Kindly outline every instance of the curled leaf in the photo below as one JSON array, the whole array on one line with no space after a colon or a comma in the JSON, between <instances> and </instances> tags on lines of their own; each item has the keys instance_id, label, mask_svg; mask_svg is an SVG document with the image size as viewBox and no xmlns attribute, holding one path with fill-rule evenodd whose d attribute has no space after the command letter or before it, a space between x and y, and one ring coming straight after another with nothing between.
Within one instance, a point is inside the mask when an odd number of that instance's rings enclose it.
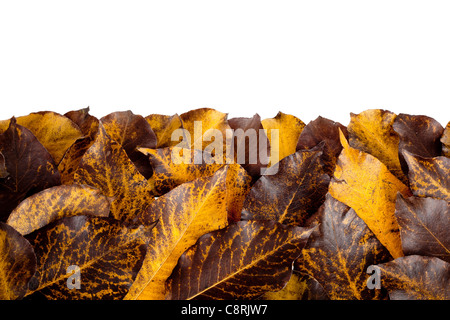
<instances>
[{"instance_id":1,"label":"curled leaf","mask_svg":"<svg viewBox=\"0 0 450 320\"><path fill-rule=\"evenodd\" d=\"M442 154L445 156L450 157L450 122L448 122L446 128L445 128L440 140L442 144Z\"/></svg>"},{"instance_id":2,"label":"curled leaf","mask_svg":"<svg viewBox=\"0 0 450 320\"><path fill-rule=\"evenodd\" d=\"M171 147L178 144L178 140L174 141L172 139L172 134L175 130L179 129L183 129L183 125L180 116L176 114L172 116L156 114L151 114L144 118L149 124L151 128L155 134L157 138L157 143L156 147L159 148Z\"/></svg>"}]
</instances>

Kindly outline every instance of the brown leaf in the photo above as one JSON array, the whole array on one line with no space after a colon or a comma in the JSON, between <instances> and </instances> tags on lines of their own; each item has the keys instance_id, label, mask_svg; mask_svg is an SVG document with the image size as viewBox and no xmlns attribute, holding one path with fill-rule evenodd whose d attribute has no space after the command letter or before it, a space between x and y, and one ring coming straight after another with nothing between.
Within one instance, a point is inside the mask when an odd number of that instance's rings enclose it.
<instances>
[{"instance_id":1,"label":"brown leaf","mask_svg":"<svg viewBox=\"0 0 450 320\"><path fill-rule=\"evenodd\" d=\"M387 261L392 258L388 252L353 209L338 201L328 194L325 203L318 211L319 227L312 234L300 257L296 262L296 269L311 276L321 284L330 299L379 299L381 292L377 290L369 290L366 285L368 275L366 271L370 265Z\"/></svg>"},{"instance_id":2,"label":"brown leaf","mask_svg":"<svg viewBox=\"0 0 450 320\"><path fill-rule=\"evenodd\" d=\"M421 197L432 197L445 200L450 202L450 158L444 157L445 156L430 158L425 158L413 155L407 151L403 151L403 155L408 165L409 170L408 175L411 189L414 195Z\"/></svg>"},{"instance_id":3,"label":"brown leaf","mask_svg":"<svg viewBox=\"0 0 450 320\"><path fill-rule=\"evenodd\" d=\"M354 209L380 241L389 251L394 258L402 256L401 242L398 224L395 217L395 202L398 191L406 196L410 196L410 190L398 179L390 172L384 164L372 155L350 147L342 134L341 141L343 148L338 160L335 171L329 187L329 192L333 197Z\"/></svg>"},{"instance_id":4,"label":"brown leaf","mask_svg":"<svg viewBox=\"0 0 450 320\"><path fill-rule=\"evenodd\" d=\"M440 140L442 144L442 155L449 157L450 157L450 122L448 122L446 128L445 128Z\"/></svg>"},{"instance_id":5,"label":"brown leaf","mask_svg":"<svg viewBox=\"0 0 450 320\"><path fill-rule=\"evenodd\" d=\"M240 221L223 229L204 235L180 257L178 263L168 281L168 299L248 299L255 298L266 292L281 289L290 279L292 272L292 262L297 258L305 244L312 230L299 227L291 227L280 224L274 221L259 221Z\"/></svg>"},{"instance_id":6,"label":"brown leaf","mask_svg":"<svg viewBox=\"0 0 450 320\"><path fill-rule=\"evenodd\" d=\"M7 221L7 223L13 227L24 236L60 218L81 215L89 215L107 217L110 211L110 205L108 199L96 189L89 186L73 184L75 185L65 185L49 188L33 195L27 198L18 205L11 213Z\"/></svg>"},{"instance_id":7,"label":"brown leaf","mask_svg":"<svg viewBox=\"0 0 450 320\"><path fill-rule=\"evenodd\" d=\"M207 233L227 226L227 204L226 200L227 194L226 181L228 168L226 167L217 171L213 176L200 178L183 184L155 200L149 207L147 211L136 218L142 223L149 224L158 219L158 222L150 237L149 248L141 270L126 299L164 299L165 291L165 282L171 273L182 253L195 243L200 236Z\"/></svg>"},{"instance_id":8,"label":"brown leaf","mask_svg":"<svg viewBox=\"0 0 450 320\"><path fill-rule=\"evenodd\" d=\"M142 264L146 251L146 239L149 229L142 226L133 229L124 227L116 220L109 218L102 218L82 215L80 216L68 217L60 219L28 235L27 238L33 246L37 259L37 270L31 282L29 293L44 295L48 299L119 299L123 298L132 284ZM69 271L71 266L75 266L79 270L80 289L71 288L68 284L72 275Z\"/></svg>"},{"instance_id":9,"label":"brown leaf","mask_svg":"<svg viewBox=\"0 0 450 320\"><path fill-rule=\"evenodd\" d=\"M130 221L137 214L146 208L153 199L152 191L147 181L139 172L128 157L120 144L110 138L106 132L101 124L95 143L88 150L81 159L79 167L75 173L74 183L81 184L86 184L99 189L106 197L115 197L111 204L111 212L113 217L124 222Z\"/></svg>"},{"instance_id":10,"label":"brown leaf","mask_svg":"<svg viewBox=\"0 0 450 320\"><path fill-rule=\"evenodd\" d=\"M0 151L0 179L6 178L9 174L6 169L5 159L2 153Z\"/></svg>"},{"instance_id":11,"label":"brown leaf","mask_svg":"<svg viewBox=\"0 0 450 320\"><path fill-rule=\"evenodd\" d=\"M419 115L399 114L395 119L393 126L394 131L398 134L400 140L398 148L400 161L403 172L408 173L408 167L402 153L403 150L422 157L433 157L441 155L442 146L440 139L444 129L436 120L427 116Z\"/></svg>"},{"instance_id":12,"label":"brown leaf","mask_svg":"<svg viewBox=\"0 0 450 320\"><path fill-rule=\"evenodd\" d=\"M13 228L2 222L0 222L0 300L8 300L21 299L27 292L29 281L35 272L36 268L36 257L32 247L28 241L18 232Z\"/></svg>"},{"instance_id":13,"label":"brown leaf","mask_svg":"<svg viewBox=\"0 0 450 320\"><path fill-rule=\"evenodd\" d=\"M5 221L10 213L17 205L21 201L27 197L35 193L50 187L60 184L60 175L56 168L52 157L48 152L30 131L24 127L17 124L14 117L10 122L8 129L2 134L0 134L0 151L4 157L5 161L5 168L9 174L6 178L0 180L0 221Z\"/></svg>"},{"instance_id":14,"label":"brown leaf","mask_svg":"<svg viewBox=\"0 0 450 320\"><path fill-rule=\"evenodd\" d=\"M125 151L132 162L134 163L141 174L148 179L152 174L152 168L149 163L147 157L137 150L138 147L147 148L156 148L157 143L155 134L146 120L142 116L133 114L131 111L125 111L123 112L114 112L100 119L106 131L111 138L120 144Z\"/></svg>"},{"instance_id":15,"label":"brown leaf","mask_svg":"<svg viewBox=\"0 0 450 320\"><path fill-rule=\"evenodd\" d=\"M299 151L280 160L277 169L273 166L269 168L265 175L260 178L254 185L245 200L241 218L245 220L255 219L262 220L275 220L281 223L293 225L303 225L308 218L320 207L324 200L327 192L330 177L325 172L320 159L321 152L317 151ZM273 170L277 170L275 174L271 174Z\"/></svg>"},{"instance_id":16,"label":"brown leaf","mask_svg":"<svg viewBox=\"0 0 450 320\"><path fill-rule=\"evenodd\" d=\"M238 164L228 164L226 183L227 193L227 200L228 222L238 222L241 218L241 212L243 208L244 202L247 196L251 189L252 178L243 167Z\"/></svg>"},{"instance_id":17,"label":"brown leaf","mask_svg":"<svg viewBox=\"0 0 450 320\"><path fill-rule=\"evenodd\" d=\"M18 124L30 130L39 141L48 151L54 159L55 164L59 164L66 151L77 139L82 138L83 135L79 127L68 118L55 112L45 111L43 112L32 113L26 116L19 117L16 119ZM0 128L7 128L9 119L5 121L1 121Z\"/></svg>"},{"instance_id":18,"label":"brown leaf","mask_svg":"<svg viewBox=\"0 0 450 320\"><path fill-rule=\"evenodd\" d=\"M337 159L342 149L339 137L339 131L340 129L343 133L347 140L348 138L347 128L338 122L333 121L319 116L317 119L308 123L302 131L297 142L296 150L306 150L310 149L317 150L318 147L323 152L322 157L327 173L331 175L334 171Z\"/></svg>"},{"instance_id":19,"label":"brown leaf","mask_svg":"<svg viewBox=\"0 0 450 320\"><path fill-rule=\"evenodd\" d=\"M426 257L415 255L398 258L383 264L378 264L376 267L380 270L381 282L381 286L389 291L389 296L391 300L450 300L450 264L435 257Z\"/></svg>"},{"instance_id":20,"label":"brown leaf","mask_svg":"<svg viewBox=\"0 0 450 320\"><path fill-rule=\"evenodd\" d=\"M172 116L157 114L151 114L144 118L149 124L155 134L157 138L157 148L173 147L173 146L177 145L179 140L172 140L172 135L175 130L179 129L183 129L183 125L180 116L176 114Z\"/></svg>"}]
</instances>

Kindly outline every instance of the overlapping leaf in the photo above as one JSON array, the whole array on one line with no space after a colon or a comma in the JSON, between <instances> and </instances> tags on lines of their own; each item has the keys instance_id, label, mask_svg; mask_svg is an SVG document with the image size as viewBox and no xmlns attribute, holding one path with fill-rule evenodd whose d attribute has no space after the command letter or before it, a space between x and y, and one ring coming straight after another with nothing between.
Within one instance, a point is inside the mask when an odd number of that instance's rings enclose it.
<instances>
[{"instance_id":1,"label":"overlapping leaf","mask_svg":"<svg viewBox=\"0 0 450 320\"><path fill-rule=\"evenodd\" d=\"M157 138L157 143L156 147L159 148L171 147L176 146L179 142L179 136L176 137L174 141L172 138L172 134L178 129L183 129L183 125L180 116L176 114L172 116L157 114L151 114L144 118L149 124L155 134ZM185 139L187 137L181 136Z\"/></svg>"},{"instance_id":2,"label":"overlapping leaf","mask_svg":"<svg viewBox=\"0 0 450 320\"><path fill-rule=\"evenodd\" d=\"M446 128L445 128L440 140L442 144L442 154L445 156L450 157L450 122L448 122Z\"/></svg>"}]
</instances>

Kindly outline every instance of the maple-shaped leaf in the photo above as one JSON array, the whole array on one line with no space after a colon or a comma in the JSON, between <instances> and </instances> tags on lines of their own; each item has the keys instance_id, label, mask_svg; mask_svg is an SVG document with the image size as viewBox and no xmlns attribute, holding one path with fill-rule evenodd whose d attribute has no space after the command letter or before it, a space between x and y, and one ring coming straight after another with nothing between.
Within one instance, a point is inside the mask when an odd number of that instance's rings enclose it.
<instances>
[{"instance_id":1,"label":"maple-shaped leaf","mask_svg":"<svg viewBox=\"0 0 450 320\"><path fill-rule=\"evenodd\" d=\"M450 202L450 158L443 156L430 158L426 158L419 156L415 156L407 151L403 151L403 155L409 169L408 174L411 189L414 195L422 197L432 197L445 200Z\"/></svg>"},{"instance_id":2,"label":"maple-shaped leaf","mask_svg":"<svg viewBox=\"0 0 450 320\"><path fill-rule=\"evenodd\" d=\"M296 269L311 276L321 284L330 299L375 299L380 298L381 292L376 290L368 290L366 283L369 276L366 272L370 265L387 261L392 258L389 253L354 210L327 194L326 201L319 210L318 215L319 226L311 235L309 240L300 257L296 262Z\"/></svg>"},{"instance_id":3,"label":"maple-shaped leaf","mask_svg":"<svg viewBox=\"0 0 450 320\"><path fill-rule=\"evenodd\" d=\"M171 273L182 253L195 243L200 236L207 233L227 226L227 193L226 182L228 166L219 170L212 177L204 177L181 185L155 200L149 207L146 212L137 217L141 223L149 224L158 219L158 223L153 230L150 238L148 251L141 270L126 299L164 299L165 291L165 282Z\"/></svg>"},{"instance_id":4,"label":"maple-shaped leaf","mask_svg":"<svg viewBox=\"0 0 450 320\"><path fill-rule=\"evenodd\" d=\"M286 226L273 221L258 220L256 221L240 221L230 225L224 229L209 233L203 236L181 256L176 267L168 280L168 299L248 299L255 298L266 292L279 290L285 286L292 274L292 263L297 258L305 244L312 230L300 227Z\"/></svg>"},{"instance_id":5,"label":"maple-shaped leaf","mask_svg":"<svg viewBox=\"0 0 450 320\"><path fill-rule=\"evenodd\" d=\"M427 257L416 255L409 256L401 257L387 263L375 265L375 268L378 268L382 287L387 289L391 300L450 300L450 264L435 257Z\"/></svg>"},{"instance_id":6,"label":"maple-shaped leaf","mask_svg":"<svg viewBox=\"0 0 450 320\"><path fill-rule=\"evenodd\" d=\"M194 180L203 176L209 176L223 166L222 162L218 163L212 162L206 162L204 158L212 158L209 154L201 150L176 147L161 148L159 149L139 148L139 151L147 156L153 169L153 175L148 181L155 195L161 195L171 190L177 186L183 183Z\"/></svg>"},{"instance_id":7,"label":"maple-shaped leaf","mask_svg":"<svg viewBox=\"0 0 450 320\"><path fill-rule=\"evenodd\" d=\"M15 118L12 118L10 122L7 130L0 134L0 151L4 158L5 162L5 170L9 173L6 177L0 180L0 221L5 221L10 213L17 205L21 201L27 197L35 193L50 187L60 184L60 175L55 165L53 158L44 147L28 129L22 126L17 124Z\"/></svg>"},{"instance_id":8,"label":"maple-shaped leaf","mask_svg":"<svg viewBox=\"0 0 450 320\"><path fill-rule=\"evenodd\" d=\"M347 128L349 133L349 145L354 148L363 151L372 155L384 163L391 172L393 174L404 183L408 182L402 170L398 153L399 147L399 138L394 130L393 126L397 116L395 113L386 110L376 109L370 109L357 114L351 113L351 120Z\"/></svg>"},{"instance_id":9,"label":"maple-shaped leaf","mask_svg":"<svg viewBox=\"0 0 450 320\"><path fill-rule=\"evenodd\" d=\"M17 124L18 124L30 130L39 141L48 151L54 159L55 164L59 164L67 149L78 139L84 137L79 127L68 118L60 114L49 111L43 111L16 118ZM0 128L6 128L9 120L0 121Z\"/></svg>"},{"instance_id":10,"label":"maple-shaped leaf","mask_svg":"<svg viewBox=\"0 0 450 320\"><path fill-rule=\"evenodd\" d=\"M300 135L305 125L300 119L292 115L283 113L281 111L273 118L268 118L261 121L263 127L267 132L266 134L269 140L271 152L270 166L278 162L287 156L296 152L297 143ZM277 140L272 140L271 130L275 130L278 130Z\"/></svg>"},{"instance_id":11,"label":"maple-shaped leaf","mask_svg":"<svg viewBox=\"0 0 450 320\"><path fill-rule=\"evenodd\" d=\"M429 197L421 198L413 196L405 199L400 193L397 198L395 214L400 227L403 251L405 255L412 255L435 256L447 262L450 262L450 204L446 201Z\"/></svg>"},{"instance_id":12,"label":"maple-shaped leaf","mask_svg":"<svg viewBox=\"0 0 450 320\"><path fill-rule=\"evenodd\" d=\"M95 143L86 151L81 160L79 166L74 176L74 183L79 184L86 184L94 187L100 190L106 197L115 197L111 203L111 212L113 217L124 222L130 221L137 214L146 208L153 199L152 190L146 179L139 172L127 155L119 143L110 138L100 123L98 134Z\"/></svg>"},{"instance_id":13,"label":"maple-shaped leaf","mask_svg":"<svg viewBox=\"0 0 450 320\"><path fill-rule=\"evenodd\" d=\"M450 157L450 122L448 122L445 128L440 140L442 144L442 155L449 157Z\"/></svg>"},{"instance_id":14,"label":"maple-shaped leaf","mask_svg":"<svg viewBox=\"0 0 450 320\"><path fill-rule=\"evenodd\" d=\"M229 125L233 131L231 141L227 141L230 145L229 151L234 154L228 154L227 157L232 159L246 169L255 181L260 177L263 170L268 166L270 159L270 145L259 115L257 114L250 118L243 117L233 118L228 120Z\"/></svg>"},{"instance_id":15,"label":"maple-shaped leaf","mask_svg":"<svg viewBox=\"0 0 450 320\"><path fill-rule=\"evenodd\" d=\"M398 146L400 162L403 172L408 173L408 167L403 156L402 150L405 150L413 154L424 157L433 157L441 155L442 147L442 143L439 141L444 130L440 123L428 116L420 115L399 114L395 119L393 126L394 131L398 134L400 140Z\"/></svg>"},{"instance_id":16,"label":"maple-shaped leaf","mask_svg":"<svg viewBox=\"0 0 450 320\"><path fill-rule=\"evenodd\" d=\"M158 148L173 147L179 143L178 136L173 141L172 136L173 132L178 129L183 129L182 121L179 115L177 114L171 116L167 115L155 114L151 114L144 118L149 124L155 134L157 138L157 143L156 147Z\"/></svg>"},{"instance_id":17,"label":"maple-shaped leaf","mask_svg":"<svg viewBox=\"0 0 450 320\"><path fill-rule=\"evenodd\" d=\"M28 284L36 269L36 257L33 248L27 240L18 232L10 226L0 221L0 300L8 300L21 299L26 293L28 289Z\"/></svg>"},{"instance_id":18,"label":"maple-shaped leaf","mask_svg":"<svg viewBox=\"0 0 450 320\"><path fill-rule=\"evenodd\" d=\"M330 181L330 176L326 174L320 159L321 152L317 151L303 151L299 151L286 157L278 163L278 168L270 167L267 171L253 186L245 200L241 217L242 219L247 220L255 219L262 220L275 220L281 223L295 225L303 225L306 220L318 209L323 202L328 189L328 185ZM277 170L275 174L271 174L273 170Z\"/></svg>"},{"instance_id":19,"label":"maple-shaped leaf","mask_svg":"<svg viewBox=\"0 0 450 320\"><path fill-rule=\"evenodd\" d=\"M108 200L99 190L89 186L73 184L74 185L65 185L52 187L35 194L27 198L18 205L11 213L7 221L7 223L13 227L24 236L60 218L79 215L89 215L107 217L110 212L110 204Z\"/></svg>"},{"instance_id":20,"label":"maple-shaped leaf","mask_svg":"<svg viewBox=\"0 0 450 320\"><path fill-rule=\"evenodd\" d=\"M156 136L149 124L142 116L133 114L131 111L124 111L122 112L114 112L100 119L106 131L111 138L120 144L127 154L130 159L135 165L141 174L148 179L152 174L152 168L149 163L147 157L137 150L138 147L149 148L156 148L157 142Z\"/></svg>"},{"instance_id":21,"label":"maple-shaped leaf","mask_svg":"<svg viewBox=\"0 0 450 320\"><path fill-rule=\"evenodd\" d=\"M89 107L82 109L68 112L64 115L78 125L83 134L83 137L75 141L66 152L58 166L58 169L61 174L61 182L64 184L72 184L74 179L74 175L85 152L91 147L94 142L98 132L99 120L95 117L89 114Z\"/></svg>"},{"instance_id":22,"label":"maple-shaped leaf","mask_svg":"<svg viewBox=\"0 0 450 320\"><path fill-rule=\"evenodd\" d=\"M300 135L297 143L296 150L306 150L310 149L323 151L322 157L327 173L331 175L334 171L337 159L342 149L339 136L339 130L341 130L346 138L348 138L347 128L338 122L335 122L329 119L320 116L314 120L311 121L305 126ZM283 137L279 138L283 140Z\"/></svg>"},{"instance_id":23,"label":"maple-shaped leaf","mask_svg":"<svg viewBox=\"0 0 450 320\"><path fill-rule=\"evenodd\" d=\"M30 283L29 294L42 295L49 299L120 299L125 296L133 282L142 264L146 251L146 240L148 236L149 228L142 226L135 228L126 228L118 221L114 219L80 215L78 216L62 218L26 236L34 248L37 259L37 270ZM77 284L76 280L72 282L73 276L78 276L79 289L71 286ZM79 274L75 275L70 270L75 270Z\"/></svg>"},{"instance_id":24,"label":"maple-shaped leaf","mask_svg":"<svg viewBox=\"0 0 450 320\"><path fill-rule=\"evenodd\" d=\"M399 179L395 177L381 161L369 154L354 148L350 147L345 137L341 133L341 141L343 149L338 159L335 172L329 187L329 193L338 200L353 208L356 212L364 221L380 241L389 251L394 258L402 256L401 242L398 224L395 217L395 202L398 191L406 196L410 196L410 190Z\"/></svg>"}]
</instances>

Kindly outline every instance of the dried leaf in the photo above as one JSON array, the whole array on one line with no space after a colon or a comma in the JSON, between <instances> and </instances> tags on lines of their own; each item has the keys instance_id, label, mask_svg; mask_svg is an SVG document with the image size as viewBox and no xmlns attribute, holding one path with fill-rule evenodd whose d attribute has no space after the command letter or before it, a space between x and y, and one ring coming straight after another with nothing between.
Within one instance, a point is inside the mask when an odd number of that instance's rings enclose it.
<instances>
[{"instance_id":1,"label":"dried leaf","mask_svg":"<svg viewBox=\"0 0 450 320\"><path fill-rule=\"evenodd\" d=\"M104 217L108 217L110 210L109 200L96 189L89 186L73 184L75 185L65 185L49 188L31 196L20 203L11 213L7 221L7 223L13 227L24 236L60 218L81 215L90 215Z\"/></svg>"},{"instance_id":2,"label":"dried leaf","mask_svg":"<svg viewBox=\"0 0 450 320\"><path fill-rule=\"evenodd\" d=\"M59 164L67 149L78 139L84 137L79 127L68 118L55 112L45 111L43 112L32 113L28 115L16 118L18 124L29 129L42 145L46 148L53 158L55 163ZM0 128L5 129L8 125L9 120L1 121Z\"/></svg>"},{"instance_id":3,"label":"dried leaf","mask_svg":"<svg viewBox=\"0 0 450 320\"><path fill-rule=\"evenodd\" d=\"M272 152L270 163L272 165L283 159L283 158L296 152L297 143L300 135L305 125L301 120L294 116L280 112L273 118L265 119L261 121L263 128L268 132L267 134ZM279 131L278 136L279 139L272 141L270 131L270 130L275 129Z\"/></svg>"},{"instance_id":4,"label":"dried leaf","mask_svg":"<svg viewBox=\"0 0 450 320\"><path fill-rule=\"evenodd\" d=\"M329 192L333 197L354 209L360 218L362 218L370 229L380 241L389 251L394 258L402 256L401 242L398 224L395 217L395 202L398 191L405 196L410 196L410 190L387 169L386 165L373 156L349 146L344 136L341 134L341 141L343 149L339 157L334 175L330 183Z\"/></svg>"},{"instance_id":5,"label":"dried leaf","mask_svg":"<svg viewBox=\"0 0 450 320\"><path fill-rule=\"evenodd\" d=\"M174 141L172 139L172 134L175 130L179 129L183 129L183 125L180 116L176 114L172 116L156 114L152 114L144 118L149 124L155 134L157 138L157 148L172 147L178 145L178 140Z\"/></svg>"},{"instance_id":6,"label":"dried leaf","mask_svg":"<svg viewBox=\"0 0 450 320\"><path fill-rule=\"evenodd\" d=\"M403 156L409 168L408 175L411 189L414 195L421 197L432 197L445 200L450 202L450 158L444 157L445 156L430 158L425 158L413 155L407 151L403 151Z\"/></svg>"},{"instance_id":7,"label":"dried leaf","mask_svg":"<svg viewBox=\"0 0 450 320\"><path fill-rule=\"evenodd\" d=\"M320 225L312 234L300 257L296 262L296 269L311 276L321 284L330 299L379 299L381 294L380 290L369 290L366 285L368 275L366 271L370 265L387 261L392 258L388 252L353 209L338 201L328 194L325 203L319 210L318 217Z\"/></svg>"},{"instance_id":8,"label":"dried leaf","mask_svg":"<svg viewBox=\"0 0 450 320\"><path fill-rule=\"evenodd\" d=\"M2 179L6 178L9 174L6 169L5 159L2 153L0 151L0 179Z\"/></svg>"},{"instance_id":9,"label":"dried leaf","mask_svg":"<svg viewBox=\"0 0 450 320\"><path fill-rule=\"evenodd\" d=\"M166 298L173 299L249 299L257 297L268 291L274 291L283 288L290 278L292 273L292 262L297 258L305 244L312 230L299 227L286 226L273 221L241 221L230 225L226 228L204 235L180 257L178 263L168 281L168 294Z\"/></svg>"},{"instance_id":10,"label":"dried leaf","mask_svg":"<svg viewBox=\"0 0 450 320\"><path fill-rule=\"evenodd\" d=\"M448 122L446 128L445 128L440 140L442 144L442 155L449 157L450 157L450 122Z\"/></svg>"},{"instance_id":11,"label":"dried leaf","mask_svg":"<svg viewBox=\"0 0 450 320\"><path fill-rule=\"evenodd\" d=\"M36 268L36 257L32 247L28 241L18 232L13 228L2 222L0 222L0 300L8 300L21 299L27 292L29 281L35 272Z\"/></svg>"},{"instance_id":12,"label":"dried leaf","mask_svg":"<svg viewBox=\"0 0 450 320\"><path fill-rule=\"evenodd\" d=\"M227 192L226 185L227 167L219 170L211 177L205 177L183 184L157 199L151 204L146 213L138 217L141 223L148 224L158 219L158 223L154 229L149 242L149 248L141 270L126 299L164 299L165 291L165 282L171 273L182 253L195 243L200 236L209 232L225 227L227 223L227 204L226 200Z\"/></svg>"},{"instance_id":13,"label":"dried leaf","mask_svg":"<svg viewBox=\"0 0 450 320\"><path fill-rule=\"evenodd\" d=\"M383 264L378 264L376 267L380 270L381 286L389 291L389 296L391 300L450 300L450 264L435 257L424 257L415 255L398 258Z\"/></svg>"},{"instance_id":14,"label":"dried leaf","mask_svg":"<svg viewBox=\"0 0 450 320\"><path fill-rule=\"evenodd\" d=\"M27 238L33 246L37 259L37 270L31 282L29 293L44 295L48 299L119 299L123 298L132 284L142 264L146 251L146 244L145 240L148 235L148 230L142 226L133 229L124 227L116 220L109 218L81 216L62 218L28 235ZM68 284L72 275L69 271L71 266L75 266L79 271L79 289L72 288Z\"/></svg>"},{"instance_id":15,"label":"dried leaf","mask_svg":"<svg viewBox=\"0 0 450 320\"><path fill-rule=\"evenodd\" d=\"M227 200L228 222L238 222L241 218L241 212L243 208L244 202L247 196L251 189L252 178L243 167L238 164L232 164L228 165L226 181L227 195Z\"/></svg>"},{"instance_id":16,"label":"dried leaf","mask_svg":"<svg viewBox=\"0 0 450 320\"><path fill-rule=\"evenodd\" d=\"M0 180L0 221L6 221L10 213L17 205L21 201L27 197L35 193L50 187L60 184L60 175L56 168L52 157L32 133L24 127L17 124L14 118L10 122L8 129L2 134L0 134L0 151L4 157L5 161L5 168L9 174L6 178Z\"/></svg>"},{"instance_id":17,"label":"dried leaf","mask_svg":"<svg viewBox=\"0 0 450 320\"><path fill-rule=\"evenodd\" d=\"M400 227L403 250L405 255L412 255L435 256L447 262L450 262L450 205L448 201L431 198L421 198L413 196L406 198L399 194L397 198L395 214Z\"/></svg>"},{"instance_id":18,"label":"dried leaf","mask_svg":"<svg viewBox=\"0 0 450 320\"><path fill-rule=\"evenodd\" d=\"M408 168L402 153L403 149L413 154L425 157L433 157L441 155L442 146L440 139L444 129L437 121L432 118L422 115L417 115L399 114L394 121L393 128L398 135L400 139L398 148L400 161L403 172L408 173Z\"/></svg>"},{"instance_id":19,"label":"dried leaf","mask_svg":"<svg viewBox=\"0 0 450 320\"><path fill-rule=\"evenodd\" d=\"M135 165L141 174L148 179L152 174L152 168L149 163L147 157L137 150L138 147L149 148L156 148L157 143L155 135L147 121L142 116L133 114L131 111L126 111L122 112L114 112L102 118L101 121L106 131L111 138L120 144L127 154L130 159Z\"/></svg>"},{"instance_id":20,"label":"dried leaf","mask_svg":"<svg viewBox=\"0 0 450 320\"><path fill-rule=\"evenodd\" d=\"M137 214L145 209L153 199L152 191L147 181L139 172L128 157L122 147L108 136L102 125L100 125L98 134L95 142L88 150L81 159L79 167L75 173L74 183L81 184L86 184L99 189L106 197L115 197L111 204L111 212L113 217L124 222L130 221Z\"/></svg>"},{"instance_id":21,"label":"dried leaf","mask_svg":"<svg viewBox=\"0 0 450 320\"><path fill-rule=\"evenodd\" d=\"M262 176L254 185L245 200L241 218L245 220L255 219L262 220L275 220L281 223L293 225L303 225L308 218L320 207L324 200L327 192L330 177L325 172L320 160L321 152L317 151L299 151L290 155L279 162L278 168L270 167L267 172L269 175ZM277 169L276 174L271 174L273 169Z\"/></svg>"}]
</instances>

